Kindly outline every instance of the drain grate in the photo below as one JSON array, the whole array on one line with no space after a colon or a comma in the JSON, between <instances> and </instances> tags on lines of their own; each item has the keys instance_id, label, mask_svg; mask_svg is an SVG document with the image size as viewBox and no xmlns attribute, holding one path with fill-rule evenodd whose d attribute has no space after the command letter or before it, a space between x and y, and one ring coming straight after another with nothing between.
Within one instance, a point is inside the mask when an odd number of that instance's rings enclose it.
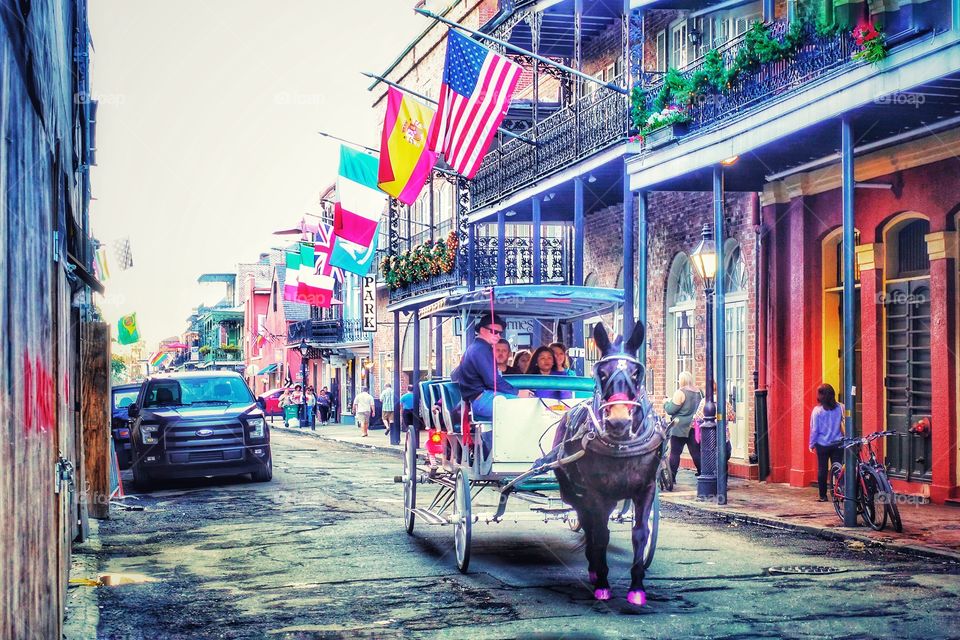
<instances>
[{"instance_id":1,"label":"drain grate","mask_svg":"<svg viewBox=\"0 0 960 640\"><path fill-rule=\"evenodd\" d=\"M773 575L823 575L843 572L844 569L828 566L806 565L793 565L791 566L781 566L771 567L767 569L767 573Z\"/></svg>"}]
</instances>

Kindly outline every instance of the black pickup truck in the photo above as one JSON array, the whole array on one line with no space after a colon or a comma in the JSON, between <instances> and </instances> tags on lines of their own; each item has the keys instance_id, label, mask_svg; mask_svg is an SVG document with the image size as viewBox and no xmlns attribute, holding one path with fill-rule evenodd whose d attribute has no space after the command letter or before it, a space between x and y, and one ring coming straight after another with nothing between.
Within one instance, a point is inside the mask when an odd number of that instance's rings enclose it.
<instances>
[{"instance_id":1,"label":"black pickup truck","mask_svg":"<svg viewBox=\"0 0 960 640\"><path fill-rule=\"evenodd\" d=\"M254 481L265 482L272 480L272 464L269 427L266 422L261 404L253 395L240 374L224 371L201 371L156 375L144 380L137 403L129 407L133 456L132 468L134 483L139 490L149 488L157 479L172 478L236 475L250 473Z\"/></svg>"}]
</instances>

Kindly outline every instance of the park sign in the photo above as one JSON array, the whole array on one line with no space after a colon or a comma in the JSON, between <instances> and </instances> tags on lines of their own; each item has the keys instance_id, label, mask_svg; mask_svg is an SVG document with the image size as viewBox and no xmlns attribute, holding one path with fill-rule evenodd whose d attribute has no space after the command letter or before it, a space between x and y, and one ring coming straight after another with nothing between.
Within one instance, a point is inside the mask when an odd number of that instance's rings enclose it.
<instances>
[{"instance_id":1,"label":"park sign","mask_svg":"<svg viewBox=\"0 0 960 640\"><path fill-rule=\"evenodd\" d=\"M362 314L362 330L365 332L376 332L377 328L376 276L362 276L361 298Z\"/></svg>"}]
</instances>

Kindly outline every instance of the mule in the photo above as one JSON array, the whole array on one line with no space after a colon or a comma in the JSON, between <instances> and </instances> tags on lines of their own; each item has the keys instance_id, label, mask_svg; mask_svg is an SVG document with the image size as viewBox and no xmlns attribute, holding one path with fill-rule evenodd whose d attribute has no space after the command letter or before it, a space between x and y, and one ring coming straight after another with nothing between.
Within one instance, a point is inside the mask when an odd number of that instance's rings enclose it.
<instances>
[{"instance_id":1,"label":"mule","mask_svg":"<svg viewBox=\"0 0 960 640\"><path fill-rule=\"evenodd\" d=\"M593 333L595 342L602 355L594 370L596 385L593 401L574 408L561 420L554 443L560 447L558 457L571 461L555 468L562 498L576 510L585 535L588 574L596 600L610 600L611 594L608 573L607 555L610 515L619 501L630 498L635 506L632 532L633 560L631 567L631 584L626 598L632 605L646 604L644 552L650 532L648 523L655 496L657 471L661 461L661 451L666 429L646 396L643 365L635 357L644 339L644 326L639 321L624 345L622 337L612 344L602 322L596 325Z\"/></svg>"}]
</instances>

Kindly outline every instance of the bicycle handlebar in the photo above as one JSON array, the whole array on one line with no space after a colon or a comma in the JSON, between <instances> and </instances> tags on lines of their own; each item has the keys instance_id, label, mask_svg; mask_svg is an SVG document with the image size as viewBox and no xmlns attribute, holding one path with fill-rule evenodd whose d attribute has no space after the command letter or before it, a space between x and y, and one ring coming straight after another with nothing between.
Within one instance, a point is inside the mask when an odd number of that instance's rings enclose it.
<instances>
[{"instance_id":1,"label":"bicycle handlebar","mask_svg":"<svg viewBox=\"0 0 960 640\"><path fill-rule=\"evenodd\" d=\"M845 438L841 440L842 445L845 449L857 446L861 446L879 438L897 435L897 432L891 431L885 431L873 433L865 437L857 438Z\"/></svg>"}]
</instances>

